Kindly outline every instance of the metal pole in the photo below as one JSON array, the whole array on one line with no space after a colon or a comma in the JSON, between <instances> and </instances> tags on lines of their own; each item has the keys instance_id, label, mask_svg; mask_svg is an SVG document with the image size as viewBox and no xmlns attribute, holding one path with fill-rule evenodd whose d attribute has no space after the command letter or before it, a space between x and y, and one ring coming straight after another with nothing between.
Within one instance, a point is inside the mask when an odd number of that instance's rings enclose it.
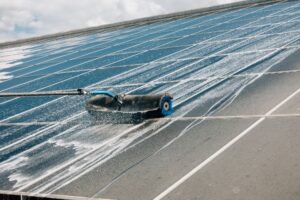
<instances>
[{"instance_id":1,"label":"metal pole","mask_svg":"<svg viewBox=\"0 0 300 200\"><path fill-rule=\"evenodd\" d=\"M48 91L42 92L29 92L11 93L0 93L0 97L18 97L41 96L53 96L70 95L87 95L90 93L87 91L82 89L78 89L75 91L54 91L46 92Z\"/></svg>"}]
</instances>

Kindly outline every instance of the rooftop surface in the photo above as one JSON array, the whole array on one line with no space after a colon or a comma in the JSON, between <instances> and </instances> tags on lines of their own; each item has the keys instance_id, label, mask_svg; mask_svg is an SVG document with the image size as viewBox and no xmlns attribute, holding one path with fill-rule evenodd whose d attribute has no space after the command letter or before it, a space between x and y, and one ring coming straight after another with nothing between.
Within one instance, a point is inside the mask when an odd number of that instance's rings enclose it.
<instances>
[{"instance_id":1,"label":"rooftop surface","mask_svg":"<svg viewBox=\"0 0 300 200\"><path fill-rule=\"evenodd\" d=\"M0 92L19 92L65 90L78 88L105 89L118 93L141 94L168 92L174 95L175 112L171 117L149 120L139 124L100 124L94 121L85 110L86 97L46 97L0 98L0 189L21 192L55 194L113 199L262 199L300 199L300 134L300 56L300 1L269 1L258 4L254 2L235 9L220 10L196 16L194 12L188 16L92 33L59 38L27 41L0 50L1 75Z\"/></svg>"}]
</instances>

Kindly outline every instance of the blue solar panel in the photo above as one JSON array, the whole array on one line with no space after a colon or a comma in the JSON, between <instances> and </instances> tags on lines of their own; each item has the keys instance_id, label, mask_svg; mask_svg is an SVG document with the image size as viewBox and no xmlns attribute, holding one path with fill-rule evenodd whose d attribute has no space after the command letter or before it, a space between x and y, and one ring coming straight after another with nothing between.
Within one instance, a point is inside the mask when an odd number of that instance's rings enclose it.
<instances>
[{"instance_id":1,"label":"blue solar panel","mask_svg":"<svg viewBox=\"0 0 300 200\"><path fill-rule=\"evenodd\" d=\"M192 113L195 106L206 103L212 106L198 112L204 114L223 106L222 103L214 105L220 98L231 99L238 91L257 77L250 73L261 73L271 68L273 64L294 53L299 47L300 35L300 24L295 13L299 13L300 7L298 0L226 11L200 16L194 16L115 30L64 38L59 38L55 41L41 41L36 43L0 50L0 63L4 66L0 70L0 77L3 72L12 77L0 82L0 91L19 92L65 90L80 88L93 88L106 89L118 93L141 94L169 92L174 95L175 117L182 117ZM70 183L128 147L154 130L166 124L166 120L144 125L140 131L138 125L125 125L93 124L84 106L87 97L67 97L52 97L4 98L0 99L0 189L21 190L40 192L53 192L65 186L63 179ZM137 133L123 136L125 131Z\"/></svg>"}]
</instances>

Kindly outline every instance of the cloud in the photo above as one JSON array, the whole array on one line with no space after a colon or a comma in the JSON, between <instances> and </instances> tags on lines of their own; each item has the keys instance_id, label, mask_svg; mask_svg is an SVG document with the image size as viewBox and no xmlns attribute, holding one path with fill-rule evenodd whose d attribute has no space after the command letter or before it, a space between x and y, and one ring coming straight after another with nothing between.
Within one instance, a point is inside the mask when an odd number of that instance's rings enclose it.
<instances>
[{"instance_id":1,"label":"cloud","mask_svg":"<svg viewBox=\"0 0 300 200\"><path fill-rule=\"evenodd\" d=\"M132 19L185 10L192 9L237 1L237 0L166 0L163 1L159 0L81 0L79 1L69 0L0 0L0 42L34 36L88 27L95 26Z\"/></svg>"}]
</instances>

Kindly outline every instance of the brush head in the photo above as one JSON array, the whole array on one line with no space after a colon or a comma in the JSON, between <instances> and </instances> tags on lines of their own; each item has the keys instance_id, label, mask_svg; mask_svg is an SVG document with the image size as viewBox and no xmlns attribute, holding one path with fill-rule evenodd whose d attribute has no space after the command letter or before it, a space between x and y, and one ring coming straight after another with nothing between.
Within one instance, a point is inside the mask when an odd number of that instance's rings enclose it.
<instances>
[{"instance_id":1,"label":"brush head","mask_svg":"<svg viewBox=\"0 0 300 200\"><path fill-rule=\"evenodd\" d=\"M167 93L161 94L139 95L119 95L115 98L99 95L93 97L87 101L86 106L87 111L98 121L106 123L139 123L147 119L163 117L170 115L174 112L172 105L172 101L173 97Z\"/></svg>"}]
</instances>

